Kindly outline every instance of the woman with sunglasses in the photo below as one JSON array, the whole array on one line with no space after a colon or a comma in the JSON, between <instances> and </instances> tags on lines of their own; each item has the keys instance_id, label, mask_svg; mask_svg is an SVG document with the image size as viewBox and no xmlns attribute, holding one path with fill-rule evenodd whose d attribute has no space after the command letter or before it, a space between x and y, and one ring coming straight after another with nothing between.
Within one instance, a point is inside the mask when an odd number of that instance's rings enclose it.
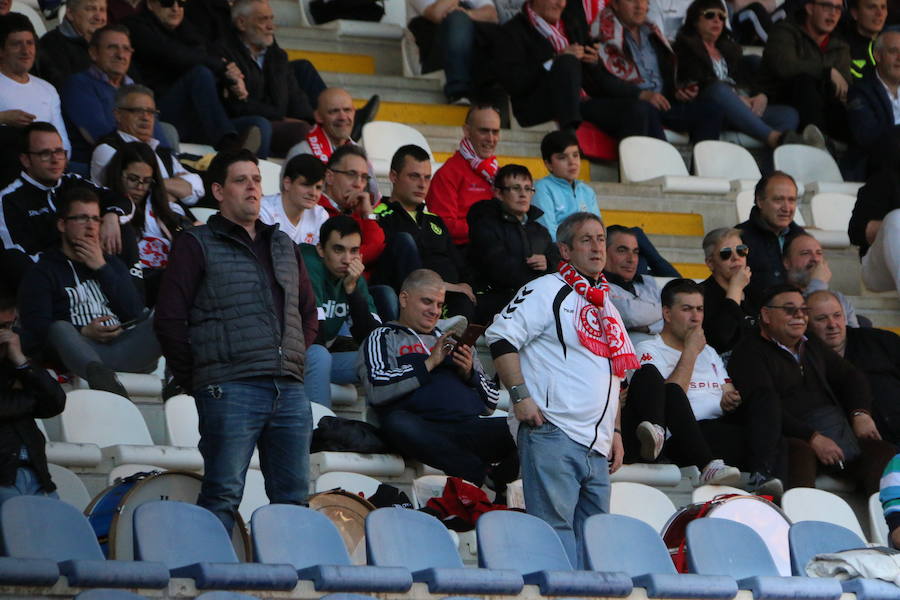
<instances>
[{"instance_id":1,"label":"woman with sunglasses","mask_svg":"<svg viewBox=\"0 0 900 600\"><path fill-rule=\"evenodd\" d=\"M117 193L127 197L134 206L133 217L130 222L138 238L138 247L145 286L146 305L154 307L163 270L167 266L168 254L175 234L192 225L181 205L169 202L169 196L164 185L155 153L148 145L140 142L132 142L124 145L112 158L106 169L105 185Z\"/></svg>"},{"instance_id":2,"label":"woman with sunglasses","mask_svg":"<svg viewBox=\"0 0 900 600\"><path fill-rule=\"evenodd\" d=\"M706 264L712 272L711 276L701 283L704 293L704 314L703 327L707 342L711 346L721 355L728 355L747 329L755 326L755 316L749 307L746 294L751 277L751 271L747 264L749 249L741 240L741 231L731 228L721 228L710 231L705 237L703 243Z\"/></svg>"},{"instance_id":3,"label":"woman with sunglasses","mask_svg":"<svg viewBox=\"0 0 900 600\"><path fill-rule=\"evenodd\" d=\"M742 68L742 49L731 37L725 26L727 14L722 0L695 0L687 10L685 21L677 36L674 47L677 58L677 85L681 88L699 88L699 98L715 103L724 110L726 127L745 133L763 142L772 149L785 142L802 143L802 138L794 132L800 120L797 111L789 106L769 105L765 94L749 94L754 85Z\"/></svg>"}]
</instances>

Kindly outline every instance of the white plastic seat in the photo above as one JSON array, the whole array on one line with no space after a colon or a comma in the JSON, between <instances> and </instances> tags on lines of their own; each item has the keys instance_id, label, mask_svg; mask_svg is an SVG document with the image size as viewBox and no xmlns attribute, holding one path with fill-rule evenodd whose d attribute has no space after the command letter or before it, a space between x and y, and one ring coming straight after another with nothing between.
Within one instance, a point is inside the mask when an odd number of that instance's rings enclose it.
<instances>
[{"instance_id":1,"label":"white plastic seat","mask_svg":"<svg viewBox=\"0 0 900 600\"><path fill-rule=\"evenodd\" d=\"M697 503L706 502L714 498L719 495L726 494L735 494L746 495L746 491L731 486L706 484L694 489L692 493L692 503Z\"/></svg>"},{"instance_id":2,"label":"white plastic seat","mask_svg":"<svg viewBox=\"0 0 900 600\"><path fill-rule=\"evenodd\" d=\"M672 464L655 464L636 463L624 465L617 471L609 477L612 482L625 482L640 483L652 486L677 486L681 479L681 472L678 467Z\"/></svg>"},{"instance_id":3,"label":"white plastic seat","mask_svg":"<svg viewBox=\"0 0 900 600\"><path fill-rule=\"evenodd\" d=\"M729 179L721 179L690 176L683 160L677 149L667 142L654 138L642 136L632 136L622 140L619 145L620 180L624 183L640 183L652 185L660 185L664 192L673 192L711 194L723 194L730 191L731 185Z\"/></svg>"},{"instance_id":4,"label":"white plastic seat","mask_svg":"<svg viewBox=\"0 0 900 600\"><path fill-rule=\"evenodd\" d=\"M752 190L761 177L761 173L755 159L745 148L735 144L723 141L708 140L699 142L694 146L693 154L694 160L694 171L697 176L724 179L730 180L731 188L739 191L744 190Z\"/></svg>"},{"instance_id":5,"label":"white plastic seat","mask_svg":"<svg viewBox=\"0 0 900 600\"><path fill-rule=\"evenodd\" d=\"M276 194L280 192L282 165L268 160L259 160L258 165L262 179L262 194L267 195Z\"/></svg>"},{"instance_id":6,"label":"white plastic seat","mask_svg":"<svg viewBox=\"0 0 900 600\"><path fill-rule=\"evenodd\" d=\"M213 215L219 212L217 209L201 207L191 207L191 211L198 220L203 223L207 223L209 218Z\"/></svg>"},{"instance_id":7,"label":"white plastic seat","mask_svg":"<svg viewBox=\"0 0 900 600\"><path fill-rule=\"evenodd\" d=\"M869 541L879 546L888 546L889 530L884 515L883 509L878 492L874 492L869 498L867 504L869 521L870 539Z\"/></svg>"},{"instance_id":8,"label":"white plastic seat","mask_svg":"<svg viewBox=\"0 0 900 600\"><path fill-rule=\"evenodd\" d=\"M333 417L337 415L329 408L321 404L314 402L310 402L312 412L313 428L315 429L318 425L321 418L325 416L329 416Z\"/></svg>"},{"instance_id":9,"label":"white plastic seat","mask_svg":"<svg viewBox=\"0 0 900 600\"><path fill-rule=\"evenodd\" d=\"M644 484L620 481L612 483L610 502L610 513L634 517L651 525L655 531L661 531L664 526L676 509L672 501L661 491Z\"/></svg>"},{"instance_id":10,"label":"white plastic seat","mask_svg":"<svg viewBox=\"0 0 900 600\"><path fill-rule=\"evenodd\" d=\"M430 498L439 497L442 495L448 476L446 475L424 475L414 479L411 487L412 495L411 500L414 508L417 509L424 507Z\"/></svg>"},{"instance_id":11,"label":"white plastic seat","mask_svg":"<svg viewBox=\"0 0 900 600\"><path fill-rule=\"evenodd\" d=\"M507 506L510 508L518 508L524 510L526 508L524 499L523 484L521 479L508 483L506 492L507 500Z\"/></svg>"},{"instance_id":12,"label":"white plastic seat","mask_svg":"<svg viewBox=\"0 0 900 600\"><path fill-rule=\"evenodd\" d=\"M855 195L858 190L863 184L859 182L845 182L838 166L833 157L826 151L811 146L795 144L788 144L776 148L773 154L774 165L776 169L788 173L799 183L803 183L806 189L813 193L826 192L843 193Z\"/></svg>"},{"instance_id":13,"label":"white plastic seat","mask_svg":"<svg viewBox=\"0 0 900 600\"><path fill-rule=\"evenodd\" d=\"M309 0L299 0L301 7L301 23L305 26L331 30L339 36L368 37L370 38L399 40L403 36L404 25L393 22L400 18L405 18L405 6L401 16L400 10L386 8L385 15L380 22L376 22L340 19L319 25L315 24L308 6ZM400 3L404 3L399 0L385 1L385 5Z\"/></svg>"},{"instance_id":14,"label":"white plastic seat","mask_svg":"<svg viewBox=\"0 0 900 600\"><path fill-rule=\"evenodd\" d=\"M373 476L400 476L406 467L402 457L391 454L366 454L351 452L322 451L310 454L310 478L316 478L325 473L336 471L342 471L363 474ZM317 426L321 418L325 416L336 416L334 412L329 408L311 401L313 428Z\"/></svg>"},{"instance_id":15,"label":"white plastic seat","mask_svg":"<svg viewBox=\"0 0 900 600\"><path fill-rule=\"evenodd\" d=\"M253 512L260 507L269 504L269 500L265 488L264 478L261 471L252 468L247 470L244 487L243 496L238 510L245 523L250 524Z\"/></svg>"},{"instance_id":16,"label":"white plastic seat","mask_svg":"<svg viewBox=\"0 0 900 600\"><path fill-rule=\"evenodd\" d=\"M324 473L316 479L315 486L315 492L318 493L339 488L356 495L361 495L365 498L369 498L376 493L381 482L375 478L357 473L333 471L335 472Z\"/></svg>"},{"instance_id":17,"label":"white plastic seat","mask_svg":"<svg viewBox=\"0 0 900 600\"><path fill-rule=\"evenodd\" d=\"M37 426L47 440L45 447L45 451L48 462L67 467L94 467L100 464L102 456L99 446L95 444L88 444L50 441L42 420L35 419Z\"/></svg>"},{"instance_id":18,"label":"white plastic seat","mask_svg":"<svg viewBox=\"0 0 900 600\"><path fill-rule=\"evenodd\" d=\"M197 156L205 156L209 154L216 154L216 150L210 145L191 143L179 142L179 153L189 154Z\"/></svg>"},{"instance_id":19,"label":"white plastic seat","mask_svg":"<svg viewBox=\"0 0 900 600\"><path fill-rule=\"evenodd\" d=\"M26 16L34 27L37 38L43 37L47 32L47 28L39 12L31 5L19 0L14 0L11 5L10 12L14 12L22 14Z\"/></svg>"},{"instance_id":20,"label":"white plastic seat","mask_svg":"<svg viewBox=\"0 0 900 600\"><path fill-rule=\"evenodd\" d=\"M49 462L48 467L52 480L57 487L56 491L62 501L66 502L76 507L79 511L83 511L92 500L84 484L76 474L70 470L61 466Z\"/></svg>"},{"instance_id":21,"label":"white plastic seat","mask_svg":"<svg viewBox=\"0 0 900 600\"><path fill-rule=\"evenodd\" d=\"M815 520L828 522L848 528L865 540L865 536L859 522L852 508L841 498L833 493L818 489L797 487L784 492L781 504L785 513L792 522Z\"/></svg>"},{"instance_id":22,"label":"white plastic seat","mask_svg":"<svg viewBox=\"0 0 900 600\"><path fill-rule=\"evenodd\" d=\"M816 230L811 232L822 245L829 248L846 248L850 246L850 242L848 234L848 226L856 200L855 195L835 193L818 193L811 199L811 208L813 224Z\"/></svg>"},{"instance_id":23,"label":"white plastic seat","mask_svg":"<svg viewBox=\"0 0 900 600\"><path fill-rule=\"evenodd\" d=\"M745 221L749 218L751 210L755 204L754 192L752 189L739 192L736 196L736 206L737 222L740 223ZM805 227L806 225L799 207L799 202L795 213L794 222L801 227Z\"/></svg>"},{"instance_id":24,"label":"white plastic seat","mask_svg":"<svg viewBox=\"0 0 900 600\"><path fill-rule=\"evenodd\" d=\"M390 163L395 152L401 147L408 144L413 144L422 148L432 157L430 146L423 134L413 127L400 123L385 121L373 121L363 126L361 142L373 167L376 176L388 176L390 169Z\"/></svg>"},{"instance_id":25,"label":"white plastic seat","mask_svg":"<svg viewBox=\"0 0 900 600\"><path fill-rule=\"evenodd\" d=\"M132 399L139 398L152 398L156 399L161 398L162 388L162 381L157 375L152 374L121 372L115 372L117 377ZM75 379L76 389L86 390L90 389L86 380L82 378Z\"/></svg>"},{"instance_id":26,"label":"white plastic seat","mask_svg":"<svg viewBox=\"0 0 900 600\"><path fill-rule=\"evenodd\" d=\"M342 384L330 383L331 397L331 401L333 405L344 406L354 404L358 399L358 394L356 386L352 384Z\"/></svg>"},{"instance_id":27,"label":"white plastic seat","mask_svg":"<svg viewBox=\"0 0 900 600\"><path fill-rule=\"evenodd\" d=\"M197 449L200 441L199 420L195 401L193 397L185 394L179 394L168 399L164 407L167 439L171 445L187 449L193 449L195 453L191 464L185 468L198 471L203 469L203 457ZM251 459L250 468L259 469L259 457L258 452L255 448Z\"/></svg>"},{"instance_id":28,"label":"white plastic seat","mask_svg":"<svg viewBox=\"0 0 900 600\"><path fill-rule=\"evenodd\" d=\"M720 140L725 142L732 143L747 149L762 149L766 148L766 144L759 140L745 133L736 131L723 131L720 136Z\"/></svg>"}]
</instances>

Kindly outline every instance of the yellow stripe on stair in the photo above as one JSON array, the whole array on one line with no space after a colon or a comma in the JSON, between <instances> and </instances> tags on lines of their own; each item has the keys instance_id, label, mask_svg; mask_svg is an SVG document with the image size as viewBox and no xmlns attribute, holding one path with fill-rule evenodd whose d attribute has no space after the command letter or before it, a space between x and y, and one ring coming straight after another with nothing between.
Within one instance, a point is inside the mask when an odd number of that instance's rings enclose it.
<instances>
[{"instance_id":1,"label":"yellow stripe on stair","mask_svg":"<svg viewBox=\"0 0 900 600\"><path fill-rule=\"evenodd\" d=\"M543 162L543 160L537 157L511 156L501 155L497 157L500 167L509 164L518 164L527 167L535 180L546 176L548 172ZM581 169L579 175L579 179L589 182L590 174L590 166L587 160L581 160ZM445 152L435 152L433 159L437 162L443 163L451 157L453 153Z\"/></svg>"},{"instance_id":2,"label":"yellow stripe on stair","mask_svg":"<svg viewBox=\"0 0 900 600\"><path fill-rule=\"evenodd\" d=\"M334 72L375 75L375 62L372 56L360 54L334 53L287 49L286 51L290 60L306 59L313 63L317 70Z\"/></svg>"},{"instance_id":3,"label":"yellow stripe on stair","mask_svg":"<svg viewBox=\"0 0 900 600\"><path fill-rule=\"evenodd\" d=\"M622 210L607 210L603 209L601 197L600 206L606 225L617 224L629 227L640 227L648 234L677 235L700 236L705 235L702 215L690 213L626 211Z\"/></svg>"},{"instance_id":4,"label":"yellow stripe on stair","mask_svg":"<svg viewBox=\"0 0 900 600\"><path fill-rule=\"evenodd\" d=\"M398 102L382 101L377 116L377 120L398 122L410 125L422 124L426 125L455 126L462 127L469 107L462 106L439 104L406 103ZM354 103L357 108L361 107L368 99L355 99Z\"/></svg>"},{"instance_id":5,"label":"yellow stripe on stair","mask_svg":"<svg viewBox=\"0 0 900 600\"><path fill-rule=\"evenodd\" d=\"M704 263L673 263L673 266L683 277L693 279L707 279L710 275L710 270Z\"/></svg>"}]
</instances>

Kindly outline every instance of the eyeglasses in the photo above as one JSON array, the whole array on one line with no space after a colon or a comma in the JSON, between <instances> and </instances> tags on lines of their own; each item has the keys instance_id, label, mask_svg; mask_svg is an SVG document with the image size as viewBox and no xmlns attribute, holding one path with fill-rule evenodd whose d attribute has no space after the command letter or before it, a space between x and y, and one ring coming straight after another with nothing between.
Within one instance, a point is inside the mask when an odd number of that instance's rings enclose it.
<instances>
[{"instance_id":1,"label":"eyeglasses","mask_svg":"<svg viewBox=\"0 0 900 600\"><path fill-rule=\"evenodd\" d=\"M132 174L126 174L125 179L130 186L137 187L149 187L155 184L155 179L152 177L142 177Z\"/></svg>"},{"instance_id":2,"label":"eyeglasses","mask_svg":"<svg viewBox=\"0 0 900 600\"><path fill-rule=\"evenodd\" d=\"M724 22L727 18L727 14L725 12L717 10L707 10L701 13L701 15L704 19L709 20L713 20L715 17Z\"/></svg>"},{"instance_id":3,"label":"eyeglasses","mask_svg":"<svg viewBox=\"0 0 900 600\"><path fill-rule=\"evenodd\" d=\"M368 173L360 173L354 170L345 170L331 169L332 172L338 173L346 176L353 180L360 180L365 183L368 184L371 178Z\"/></svg>"},{"instance_id":4,"label":"eyeglasses","mask_svg":"<svg viewBox=\"0 0 900 600\"><path fill-rule=\"evenodd\" d=\"M834 4L827 2L813 2L814 6L816 6L820 8L826 12L843 12L843 4Z\"/></svg>"},{"instance_id":5,"label":"eyeglasses","mask_svg":"<svg viewBox=\"0 0 900 600\"><path fill-rule=\"evenodd\" d=\"M117 109L133 114L137 114L156 117L160 114L158 110L149 108L137 107L120 107Z\"/></svg>"},{"instance_id":6,"label":"eyeglasses","mask_svg":"<svg viewBox=\"0 0 900 600\"><path fill-rule=\"evenodd\" d=\"M173 7L177 3L181 7L185 6L188 0L158 0L161 7L165 8L169 8Z\"/></svg>"},{"instance_id":7,"label":"eyeglasses","mask_svg":"<svg viewBox=\"0 0 900 600\"><path fill-rule=\"evenodd\" d=\"M783 310L791 317L795 317L799 315L803 316L807 316L809 313L809 307L805 306L783 305L766 305L765 308L774 309L779 309Z\"/></svg>"},{"instance_id":8,"label":"eyeglasses","mask_svg":"<svg viewBox=\"0 0 900 600\"><path fill-rule=\"evenodd\" d=\"M28 151L27 154L35 156L40 160L44 162L48 162L54 158L62 158L66 157L66 150L60 147L53 149L47 149L35 152Z\"/></svg>"},{"instance_id":9,"label":"eyeglasses","mask_svg":"<svg viewBox=\"0 0 900 600\"><path fill-rule=\"evenodd\" d=\"M534 187L528 186L514 185L509 186L498 186L498 189L502 191L511 191L517 194L519 194L523 192L527 194L534 194L536 190Z\"/></svg>"},{"instance_id":10,"label":"eyeglasses","mask_svg":"<svg viewBox=\"0 0 900 600\"><path fill-rule=\"evenodd\" d=\"M79 214L65 217L64 221L75 222L81 225L85 225L89 223L98 224L102 222L101 216L94 215Z\"/></svg>"},{"instance_id":11,"label":"eyeglasses","mask_svg":"<svg viewBox=\"0 0 900 600\"><path fill-rule=\"evenodd\" d=\"M749 252L749 248L746 244L741 244L733 248L731 247L724 247L719 250L719 255L722 260L727 260L731 258L733 252L736 252L739 257L744 257L748 256Z\"/></svg>"}]
</instances>

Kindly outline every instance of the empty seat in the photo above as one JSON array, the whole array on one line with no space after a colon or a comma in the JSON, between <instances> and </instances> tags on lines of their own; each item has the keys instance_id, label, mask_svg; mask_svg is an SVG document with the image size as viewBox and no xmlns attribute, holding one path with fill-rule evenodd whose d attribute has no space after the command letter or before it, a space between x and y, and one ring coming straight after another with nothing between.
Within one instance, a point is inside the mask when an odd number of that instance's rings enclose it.
<instances>
[{"instance_id":1,"label":"empty seat","mask_svg":"<svg viewBox=\"0 0 900 600\"><path fill-rule=\"evenodd\" d=\"M683 160L677 149L669 143L655 138L640 136L632 136L622 140L619 146L620 178L623 183L633 182L661 186L662 190L668 192L703 193L724 194L731 190L731 180L690 176Z\"/></svg>"},{"instance_id":2,"label":"empty seat","mask_svg":"<svg viewBox=\"0 0 900 600\"><path fill-rule=\"evenodd\" d=\"M42 37L47 31L46 25L38 12L34 7L19 0L13 0L11 5L10 12L14 12L22 14L27 17L34 27L36 36L38 38ZM60 20L62 19L62 15L59 16Z\"/></svg>"},{"instance_id":3,"label":"empty seat","mask_svg":"<svg viewBox=\"0 0 900 600\"><path fill-rule=\"evenodd\" d=\"M715 485L707 484L694 489L692 493L692 503L699 503L709 501L720 495L734 494L743 495L748 493L741 489L730 486L720 485Z\"/></svg>"},{"instance_id":4,"label":"empty seat","mask_svg":"<svg viewBox=\"0 0 900 600\"><path fill-rule=\"evenodd\" d=\"M754 193L753 190L746 190L738 193L736 197L736 202L737 220L739 223L747 220L755 203ZM805 228L805 222L800 211L799 202L795 213L794 222Z\"/></svg>"},{"instance_id":5,"label":"empty seat","mask_svg":"<svg viewBox=\"0 0 900 600\"><path fill-rule=\"evenodd\" d=\"M276 194L281 192L281 175L282 167L280 164L267 160L259 160L258 165L262 179L262 194L267 195Z\"/></svg>"},{"instance_id":6,"label":"empty seat","mask_svg":"<svg viewBox=\"0 0 900 600\"><path fill-rule=\"evenodd\" d=\"M517 571L522 575L526 584L538 585L542 595L626 596L632 592L632 579L623 573L602 573L595 571L575 571L557 534L550 525L538 517L512 511L492 511L481 516L477 521L479 566L490 569L505 569Z\"/></svg>"},{"instance_id":7,"label":"empty seat","mask_svg":"<svg viewBox=\"0 0 900 600\"><path fill-rule=\"evenodd\" d=\"M432 156L432 151L424 135L414 128L405 124L386 121L373 121L363 126L361 142L373 167L376 176L388 176L390 169L390 164L394 154L402 145L413 144L419 146Z\"/></svg>"},{"instance_id":8,"label":"empty seat","mask_svg":"<svg viewBox=\"0 0 900 600\"><path fill-rule=\"evenodd\" d=\"M810 231L824 247L833 248L846 248L850 246L850 242L848 234L848 226L856 200L856 196L842 193L818 193L810 200L812 219L815 230Z\"/></svg>"},{"instance_id":9,"label":"empty seat","mask_svg":"<svg viewBox=\"0 0 900 600\"><path fill-rule=\"evenodd\" d=\"M880 546L888 546L889 530L885 518L883 509L878 492L874 492L868 499L867 505L869 521L870 541Z\"/></svg>"},{"instance_id":10,"label":"empty seat","mask_svg":"<svg viewBox=\"0 0 900 600\"><path fill-rule=\"evenodd\" d=\"M82 512L92 500L84 484L76 474L68 469L54 464L48 464L49 471L52 479L57 487L56 491L60 499L70 504Z\"/></svg>"},{"instance_id":11,"label":"empty seat","mask_svg":"<svg viewBox=\"0 0 900 600\"><path fill-rule=\"evenodd\" d=\"M195 401L193 397L185 394L181 394L171 397L166 401L164 407L167 438L171 445L181 448L194 450L191 463L182 467L191 470L201 470L203 466L202 456L197 448L200 440L199 425L199 419ZM250 468L259 469L259 457L258 452L255 448L250 463Z\"/></svg>"},{"instance_id":12,"label":"empty seat","mask_svg":"<svg viewBox=\"0 0 900 600\"><path fill-rule=\"evenodd\" d=\"M81 587L129 587L162 588L168 584L169 576L164 564L154 562L143 562L106 560L97 541L96 534L85 516L75 507L56 499L38 496L20 496L9 499L0 506L0 537L5 555L15 558L32 559L47 559L57 563L60 574L65 575L70 585Z\"/></svg>"},{"instance_id":13,"label":"empty seat","mask_svg":"<svg viewBox=\"0 0 900 600\"><path fill-rule=\"evenodd\" d=\"M811 488L793 488L785 492L781 502L782 508L790 520L795 523L808 520L823 521L846 527L862 539L866 538L856 516L850 505L840 497L827 491Z\"/></svg>"},{"instance_id":14,"label":"empty seat","mask_svg":"<svg viewBox=\"0 0 900 600\"><path fill-rule=\"evenodd\" d=\"M417 511L390 507L378 509L369 514L366 520L366 545L368 562L373 565L405 567L411 571L414 581L426 583L431 593L518 594L524 586L522 576L514 571L465 568L444 525L434 517Z\"/></svg>"},{"instance_id":15,"label":"empty seat","mask_svg":"<svg viewBox=\"0 0 900 600\"><path fill-rule=\"evenodd\" d=\"M614 482L611 489L610 506L610 513L633 517L648 523L655 531L660 532L669 519L675 513L676 508L670 499L664 493L659 490L644 484L628 482Z\"/></svg>"},{"instance_id":16,"label":"empty seat","mask_svg":"<svg viewBox=\"0 0 900 600\"><path fill-rule=\"evenodd\" d=\"M210 217L215 214L218 214L218 210L213 208L199 207L191 207L190 209L193 214L199 221L203 223L207 223Z\"/></svg>"},{"instance_id":17,"label":"empty seat","mask_svg":"<svg viewBox=\"0 0 900 600\"><path fill-rule=\"evenodd\" d=\"M806 565L818 554L831 553L866 547L864 540L852 531L839 525L822 521L808 520L792 524L789 531L789 539L792 571L794 575L806 576Z\"/></svg>"},{"instance_id":18,"label":"empty seat","mask_svg":"<svg viewBox=\"0 0 900 600\"><path fill-rule=\"evenodd\" d=\"M356 495L360 495L365 498L369 498L376 493L378 488L382 483L376 479L362 474L347 472L334 471L320 475L316 480L315 485L315 492L317 493L332 490L338 488Z\"/></svg>"},{"instance_id":19,"label":"empty seat","mask_svg":"<svg viewBox=\"0 0 900 600\"><path fill-rule=\"evenodd\" d=\"M202 507L177 501L152 501L141 505L134 510L134 547L136 560L151 560L163 562L172 576L193 578L197 588L291 590L297 583L296 569L286 564L272 565L239 562L228 534L217 517Z\"/></svg>"},{"instance_id":20,"label":"empty seat","mask_svg":"<svg viewBox=\"0 0 900 600\"><path fill-rule=\"evenodd\" d=\"M803 598L814 598L818 600L836 600L842 593L841 585L835 580L792 576L780 576L768 549L760 536L747 525L726 519L702 518L690 522L686 529L688 568L695 573L730 576L737 580L739 589L752 591L754 598L773 600Z\"/></svg>"},{"instance_id":21,"label":"empty seat","mask_svg":"<svg viewBox=\"0 0 900 600\"><path fill-rule=\"evenodd\" d=\"M100 464L102 456L99 446L95 444L88 444L50 441L42 419L35 419L37 426L47 440L45 450L48 462L66 467L94 467Z\"/></svg>"},{"instance_id":22,"label":"empty seat","mask_svg":"<svg viewBox=\"0 0 900 600\"><path fill-rule=\"evenodd\" d=\"M845 182L838 166L833 157L826 151L812 146L793 144L781 145L773 151L774 167L791 175L798 183L802 183L806 189L814 193L825 192L833 192L851 194L855 196L858 190L864 184L857 182Z\"/></svg>"},{"instance_id":23,"label":"empty seat","mask_svg":"<svg viewBox=\"0 0 900 600\"><path fill-rule=\"evenodd\" d=\"M747 149L739 145L723 141L707 140L696 143L693 152L695 175L702 177L730 180L731 188L739 191L746 190L753 190L761 175L757 162Z\"/></svg>"},{"instance_id":24,"label":"empty seat","mask_svg":"<svg viewBox=\"0 0 900 600\"><path fill-rule=\"evenodd\" d=\"M266 563L280 563L293 565L301 579L313 581L316 590L335 591L407 592L412 585L412 577L407 569L400 567L382 567L353 565L341 536L335 526L325 515L309 508L292 505L268 505L256 510L251 519L251 527L255 561ZM298 540L315 540L315 543L298 543Z\"/></svg>"}]
</instances>

